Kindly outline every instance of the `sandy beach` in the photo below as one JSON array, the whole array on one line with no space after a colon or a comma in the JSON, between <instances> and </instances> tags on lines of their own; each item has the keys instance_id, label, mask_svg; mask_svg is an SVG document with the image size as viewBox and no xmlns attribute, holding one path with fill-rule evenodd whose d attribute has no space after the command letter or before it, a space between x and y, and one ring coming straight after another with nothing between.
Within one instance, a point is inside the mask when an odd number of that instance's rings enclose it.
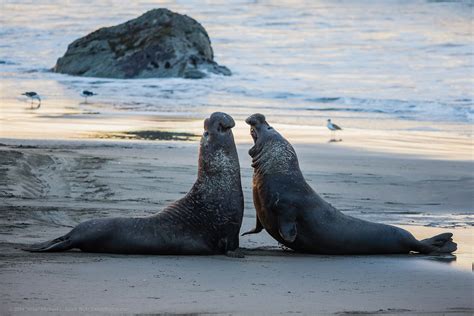
<instances>
[{"instance_id":1,"label":"sandy beach","mask_svg":"<svg viewBox=\"0 0 474 316\"><path fill-rule=\"evenodd\" d=\"M76 251L52 254L31 254L18 249L21 244L34 242L59 236L81 221L99 217L151 215L181 196L191 187L197 173L197 142L170 142L98 140L28 140L0 139L1 175L0 249L1 314L54 313L97 313L148 314L152 313L191 314L364 314L471 314L474 308L472 297L473 290L472 267L473 258L472 199L472 161L439 160L350 149L329 144L296 144L302 169L309 183L326 199L341 210L358 217L401 225L420 238L451 230L460 249L453 256L435 257L418 255L392 256L324 256L296 254L282 248L266 233L240 238L246 258L239 259L222 256L199 257L157 256L128 256L80 253ZM252 228L256 219L251 196L251 167L247 151L251 144L241 142L238 146L245 200L245 212L242 232Z\"/></svg>"},{"instance_id":2,"label":"sandy beach","mask_svg":"<svg viewBox=\"0 0 474 316\"><path fill-rule=\"evenodd\" d=\"M0 5L0 213L0 315L282 315L474 315L474 178L473 123L474 114L472 1L312 1L165 1L7 0ZM95 254L74 250L61 253L28 253L20 247L61 236L83 221L96 218L152 216L188 192L197 177L199 139L203 132L203 120L216 111L231 114L236 124L232 130L239 155L245 206L241 233L254 228L256 216L252 198L252 168L248 151L253 143L245 119L255 113L263 113L269 123L294 145L304 177L318 194L342 212L358 218L403 227L420 239L451 231L459 249L452 254L440 256L417 255L335 256L297 254L281 246L265 232L239 238L244 258L220 256L162 256ZM332 135L327 124L329 119L343 129Z\"/></svg>"}]
</instances>

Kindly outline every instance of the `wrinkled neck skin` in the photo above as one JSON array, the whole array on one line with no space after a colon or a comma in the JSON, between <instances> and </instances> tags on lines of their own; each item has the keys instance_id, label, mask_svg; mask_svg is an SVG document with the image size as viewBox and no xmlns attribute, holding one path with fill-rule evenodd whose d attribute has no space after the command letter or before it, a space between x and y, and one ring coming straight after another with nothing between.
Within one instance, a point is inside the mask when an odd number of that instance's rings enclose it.
<instances>
[{"instance_id":1,"label":"wrinkled neck skin","mask_svg":"<svg viewBox=\"0 0 474 316\"><path fill-rule=\"evenodd\" d=\"M242 194L241 186L240 167L236 148L232 134L230 135L224 144L214 144L201 141L199 155L198 178L189 193L195 197L199 197L207 203L214 201L219 202L228 200L232 197L239 198Z\"/></svg>"},{"instance_id":2,"label":"wrinkled neck skin","mask_svg":"<svg viewBox=\"0 0 474 316\"><path fill-rule=\"evenodd\" d=\"M252 157L252 166L256 175L261 175L278 174L283 175L302 176L297 158L296 153L291 144L278 133L275 130L271 135L267 135L262 139L258 139L254 146L249 151L250 156Z\"/></svg>"}]
</instances>

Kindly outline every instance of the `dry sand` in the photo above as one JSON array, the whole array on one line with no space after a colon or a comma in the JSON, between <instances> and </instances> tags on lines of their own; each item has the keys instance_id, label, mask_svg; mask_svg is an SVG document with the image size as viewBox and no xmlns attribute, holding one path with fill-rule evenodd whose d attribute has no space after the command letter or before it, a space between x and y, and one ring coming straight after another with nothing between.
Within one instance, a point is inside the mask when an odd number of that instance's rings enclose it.
<instances>
[{"instance_id":1,"label":"dry sand","mask_svg":"<svg viewBox=\"0 0 474 316\"><path fill-rule=\"evenodd\" d=\"M428 237L442 231L453 231L460 248L454 257L446 256L441 258L417 255L393 256L330 256L300 255L279 248L278 244L265 233L241 238L241 246L245 248L246 258L240 259L217 256L201 257L104 255L75 252L48 254L31 254L17 249L20 244L34 242L59 236L81 221L98 217L151 215L181 196L190 188L197 174L197 143L189 142L20 140L0 138L0 314L29 314L33 312L60 314L98 313L147 314L153 313L242 314L387 314L470 314L474 313L472 268L473 256L473 161L440 160L353 150L335 144L295 145L303 172L314 189L335 206L351 215L403 226L419 238ZM247 151L250 144L238 144L245 198L245 215L242 231L252 228L256 220L251 197L251 168Z\"/></svg>"}]
</instances>

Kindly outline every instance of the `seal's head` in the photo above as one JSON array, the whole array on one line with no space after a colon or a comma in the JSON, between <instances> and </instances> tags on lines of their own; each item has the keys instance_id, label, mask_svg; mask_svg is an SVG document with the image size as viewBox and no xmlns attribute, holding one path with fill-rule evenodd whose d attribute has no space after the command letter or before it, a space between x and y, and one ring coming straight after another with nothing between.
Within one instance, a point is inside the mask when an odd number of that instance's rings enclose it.
<instances>
[{"instance_id":1,"label":"seal's head","mask_svg":"<svg viewBox=\"0 0 474 316\"><path fill-rule=\"evenodd\" d=\"M254 146L249 150L249 154L253 157L258 154L269 141L275 139L282 138L279 133L268 124L263 114L257 113L252 115L246 119L246 123L250 125L250 133L254 141Z\"/></svg>"},{"instance_id":2,"label":"seal's head","mask_svg":"<svg viewBox=\"0 0 474 316\"><path fill-rule=\"evenodd\" d=\"M252 166L261 173L291 173L293 169L299 169L296 154L292 146L281 134L268 124L263 114L256 113L246 119L246 123L250 125L250 133L254 141L254 146L249 150L249 154L252 158Z\"/></svg>"},{"instance_id":3,"label":"seal's head","mask_svg":"<svg viewBox=\"0 0 474 316\"><path fill-rule=\"evenodd\" d=\"M232 165L238 164L238 159L233 134L231 129L235 126L235 122L231 116L225 113L220 112L216 112L204 121L204 132L201 139L200 154L199 160L200 162L200 168L204 168L208 171L215 172L223 171Z\"/></svg>"},{"instance_id":4,"label":"seal's head","mask_svg":"<svg viewBox=\"0 0 474 316\"><path fill-rule=\"evenodd\" d=\"M221 147L227 147L233 143L233 135L231 130L235 125L233 118L229 115L225 113L219 112L214 112L209 118L205 119L204 124L204 132L201 140L201 144L217 149Z\"/></svg>"}]
</instances>

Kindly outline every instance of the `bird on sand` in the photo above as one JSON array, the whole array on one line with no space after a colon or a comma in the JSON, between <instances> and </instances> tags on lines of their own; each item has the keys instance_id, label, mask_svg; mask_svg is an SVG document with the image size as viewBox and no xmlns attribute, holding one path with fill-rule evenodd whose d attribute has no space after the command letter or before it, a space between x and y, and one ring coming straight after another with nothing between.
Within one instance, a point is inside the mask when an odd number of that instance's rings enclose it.
<instances>
[{"instance_id":1,"label":"bird on sand","mask_svg":"<svg viewBox=\"0 0 474 316\"><path fill-rule=\"evenodd\" d=\"M33 101L35 100L39 101L38 102L36 109L38 109L39 108L41 104L41 99L37 92L31 91L27 92L21 94L27 97L31 100L31 109L33 106Z\"/></svg>"},{"instance_id":2,"label":"bird on sand","mask_svg":"<svg viewBox=\"0 0 474 316\"><path fill-rule=\"evenodd\" d=\"M81 94L81 96L85 98L85 103L87 103L87 98L89 97L93 97L91 96L97 95L97 94L91 91L87 90L83 90Z\"/></svg>"},{"instance_id":3,"label":"bird on sand","mask_svg":"<svg viewBox=\"0 0 474 316\"><path fill-rule=\"evenodd\" d=\"M327 122L327 127L331 132L331 141L335 141L335 134L337 130L342 130L342 128L335 124L331 122L331 119L328 119Z\"/></svg>"}]
</instances>

